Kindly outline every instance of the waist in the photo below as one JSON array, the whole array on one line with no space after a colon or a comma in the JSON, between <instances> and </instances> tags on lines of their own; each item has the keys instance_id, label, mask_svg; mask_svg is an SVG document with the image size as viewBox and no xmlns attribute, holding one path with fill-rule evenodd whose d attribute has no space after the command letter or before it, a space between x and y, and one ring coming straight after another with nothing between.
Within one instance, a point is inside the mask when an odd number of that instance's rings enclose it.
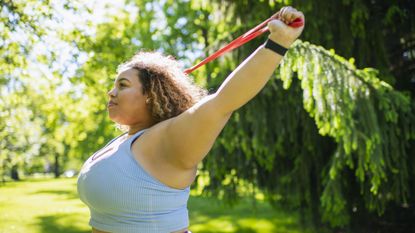
<instances>
[{"instance_id":1,"label":"waist","mask_svg":"<svg viewBox=\"0 0 415 233\"><path fill-rule=\"evenodd\" d=\"M187 229L183 229L178 231L170 232L173 233L193 233L190 231L186 228ZM109 232L103 231L97 230L99 229L92 228L92 233L111 233Z\"/></svg>"},{"instance_id":2,"label":"waist","mask_svg":"<svg viewBox=\"0 0 415 233\"><path fill-rule=\"evenodd\" d=\"M168 233L172 232L177 233L183 233L188 229L189 223L187 207L174 212L162 214L153 213L149 215L145 214L141 211L131 212L126 211L113 213L102 213L91 208L91 213L90 226L105 232L120 233L140 233L144 232L149 233Z\"/></svg>"}]
</instances>

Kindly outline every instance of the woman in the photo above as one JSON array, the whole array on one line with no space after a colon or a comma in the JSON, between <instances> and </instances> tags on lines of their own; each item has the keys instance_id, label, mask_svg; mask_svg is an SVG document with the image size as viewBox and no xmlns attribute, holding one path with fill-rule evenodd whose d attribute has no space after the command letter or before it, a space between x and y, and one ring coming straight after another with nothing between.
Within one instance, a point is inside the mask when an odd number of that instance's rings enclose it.
<instances>
[{"instance_id":1,"label":"woman","mask_svg":"<svg viewBox=\"0 0 415 233\"><path fill-rule=\"evenodd\" d=\"M284 53L302 32L303 28L292 28L285 25L300 17L304 20L303 14L291 7L283 7L268 25L270 33L267 43L261 46L236 69L224 82L216 93L206 96L203 91L192 84L178 67L174 60L156 53L139 53L128 62L120 66L114 88L108 93L109 99L108 107L109 117L118 124L126 128L127 132L114 139L86 161L78 178L78 192L82 201L86 203L90 209L91 215L90 223L94 233L112 232L119 233L165 233L170 232L179 233L188 232L189 225L187 207L190 186L195 178L198 163L202 160L211 148L215 140L233 112L253 98L264 86L281 60Z\"/></svg>"}]
</instances>

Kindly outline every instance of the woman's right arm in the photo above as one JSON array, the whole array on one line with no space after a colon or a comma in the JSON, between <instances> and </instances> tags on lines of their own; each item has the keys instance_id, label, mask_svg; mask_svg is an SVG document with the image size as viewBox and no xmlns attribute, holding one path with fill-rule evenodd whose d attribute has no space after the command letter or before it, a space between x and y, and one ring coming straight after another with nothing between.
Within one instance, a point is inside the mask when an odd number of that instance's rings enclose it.
<instances>
[{"instance_id":1,"label":"woman's right arm","mask_svg":"<svg viewBox=\"0 0 415 233\"><path fill-rule=\"evenodd\" d=\"M225 114L236 110L245 104L261 91L279 64L283 57L279 54L266 48L262 45L231 73L216 92L217 110ZM290 47L292 43L296 40L303 30L303 26L299 28L293 28L278 20L273 20L268 25L270 32L269 39L286 48ZM288 22L290 22L297 18L301 18L304 22L304 17L302 13L290 7L281 9L281 11L284 11L283 16Z\"/></svg>"}]
</instances>

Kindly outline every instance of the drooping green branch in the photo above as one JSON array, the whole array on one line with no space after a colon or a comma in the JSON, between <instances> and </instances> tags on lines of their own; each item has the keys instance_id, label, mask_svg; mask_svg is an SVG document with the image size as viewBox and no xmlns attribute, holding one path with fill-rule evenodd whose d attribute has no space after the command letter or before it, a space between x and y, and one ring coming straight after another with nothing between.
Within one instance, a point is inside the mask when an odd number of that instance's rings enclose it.
<instances>
[{"instance_id":1,"label":"drooping green branch","mask_svg":"<svg viewBox=\"0 0 415 233\"><path fill-rule=\"evenodd\" d=\"M382 212L386 199L379 190L384 190L385 183L397 181L401 185L397 185L393 199L405 202L409 194L406 186L402 184L401 180L407 180L408 171L401 167L402 161L406 161L407 157L405 150L408 144L408 140L415 138L414 115L411 109L410 97L393 89L390 85L378 79L378 72L370 67L359 71L353 64L353 58L349 61L335 54L333 50L328 51L323 48L304 42L298 41L289 51L282 63L279 74L285 89L289 88L293 79L296 75L302 84L304 109L313 117L321 135L327 135L335 139L338 145L336 152L332 158L329 173L322 199L323 206L328 210L327 216L333 212L342 212L344 208L333 208L336 203L343 202L335 199L341 196L340 189L333 189L333 182L340 182L339 175L346 167L355 171L355 176L362 186L362 192L370 193L368 203L368 207Z\"/></svg>"}]
</instances>

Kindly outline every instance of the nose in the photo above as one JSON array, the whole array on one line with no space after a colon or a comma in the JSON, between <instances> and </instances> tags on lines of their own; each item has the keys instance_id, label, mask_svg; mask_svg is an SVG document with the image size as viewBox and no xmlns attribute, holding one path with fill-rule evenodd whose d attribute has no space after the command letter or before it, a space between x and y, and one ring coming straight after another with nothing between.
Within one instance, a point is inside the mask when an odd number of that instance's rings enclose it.
<instances>
[{"instance_id":1,"label":"nose","mask_svg":"<svg viewBox=\"0 0 415 233\"><path fill-rule=\"evenodd\" d=\"M108 92L107 94L109 95L107 96L114 97L117 95L117 91L115 87L113 88L109 91Z\"/></svg>"}]
</instances>

